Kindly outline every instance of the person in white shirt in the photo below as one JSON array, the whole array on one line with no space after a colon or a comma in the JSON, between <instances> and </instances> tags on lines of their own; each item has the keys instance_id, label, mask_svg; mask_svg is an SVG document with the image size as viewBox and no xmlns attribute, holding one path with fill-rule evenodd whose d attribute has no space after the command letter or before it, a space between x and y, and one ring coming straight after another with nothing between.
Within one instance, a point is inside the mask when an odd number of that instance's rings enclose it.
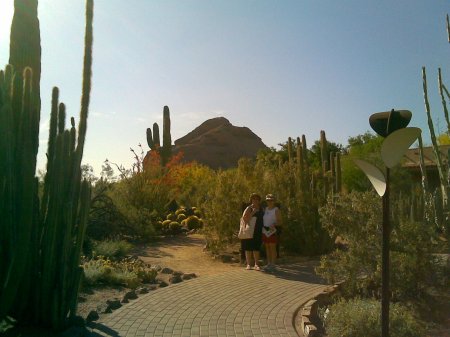
<instances>
[{"instance_id":1,"label":"person in white shirt","mask_svg":"<svg viewBox=\"0 0 450 337\"><path fill-rule=\"evenodd\" d=\"M265 270L269 271L274 270L277 256L276 247L278 241L277 231L276 227L281 227L282 222L281 213L279 209L275 204L275 198L273 194L267 194L266 198L267 206L264 212L263 221L262 240L265 245L266 254L267 258L267 265Z\"/></svg>"}]
</instances>

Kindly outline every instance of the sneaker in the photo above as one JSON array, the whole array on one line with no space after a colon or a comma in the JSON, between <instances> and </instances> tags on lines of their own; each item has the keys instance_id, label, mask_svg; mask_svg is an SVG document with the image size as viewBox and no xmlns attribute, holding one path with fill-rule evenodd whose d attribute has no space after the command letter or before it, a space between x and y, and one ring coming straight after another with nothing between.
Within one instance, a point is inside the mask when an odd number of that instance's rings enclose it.
<instances>
[{"instance_id":1,"label":"sneaker","mask_svg":"<svg viewBox=\"0 0 450 337\"><path fill-rule=\"evenodd\" d=\"M254 270L259 271L261 270L259 266L257 265L255 265L254 268Z\"/></svg>"},{"instance_id":2,"label":"sneaker","mask_svg":"<svg viewBox=\"0 0 450 337\"><path fill-rule=\"evenodd\" d=\"M247 265L246 270L251 270L252 269L250 265Z\"/></svg>"}]
</instances>

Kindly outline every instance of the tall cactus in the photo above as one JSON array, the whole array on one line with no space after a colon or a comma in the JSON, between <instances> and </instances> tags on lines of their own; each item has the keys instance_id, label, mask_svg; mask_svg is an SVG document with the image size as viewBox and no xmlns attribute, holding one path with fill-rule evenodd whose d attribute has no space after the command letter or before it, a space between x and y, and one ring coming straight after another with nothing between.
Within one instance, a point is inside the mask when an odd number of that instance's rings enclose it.
<instances>
[{"instance_id":1,"label":"tall cactus","mask_svg":"<svg viewBox=\"0 0 450 337\"><path fill-rule=\"evenodd\" d=\"M171 156L172 152L171 128L169 106L164 106L163 111L163 142L161 152L161 157L163 166L168 162Z\"/></svg>"},{"instance_id":2,"label":"tall cactus","mask_svg":"<svg viewBox=\"0 0 450 337\"><path fill-rule=\"evenodd\" d=\"M428 97L427 82L426 71L425 67L422 67L423 89L425 109L426 110L427 118L428 125L430 132L434 154L437 162L437 167L441 186L442 200L444 209L446 209L448 201L447 190L447 175L444 167L443 162L437 141L433 123L431 115L431 112Z\"/></svg>"},{"instance_id":3,"label":"tall cactus","mask_svg":"<svg viewBox=\"0 0 450 337\"><path fill-rule=\"evenodd\" d=\"M153 125L153 131L149 128L147 128L146 133L147 143L150 149L158 152L161 158L161 165L165 166L170 159L172 152L171 128L170 115L170 111L168 106L164 106L163 111L163 143L161 148L159 127L156 121Z\"/></svg>"},{"instance_id":4,"label":"tall cactus","mask_svg":"<svg viewBox=\"0 0 450 337\"><path fill-rule=\"evenodd\" d=\"M335 177L335 183L336 193L341 193L342 189L342 177L341 158L341 153L339 152L337 152L335 158L335 172L336 170Z\"/></svg>"},{"instance_id":5,"label":"tall cactus","mask_svg":"<svg viewBox=\"0 0 450 337\"><path fill-rule=\"evenodd\" d=\"M15 76L13 66L7 66L4 72L0 73L0 233L0 320L8 315L14 318L18 324L37 324L59 330L65 327L76 312L78 290L82 274L80 258L90 201L90 184L81 180L81 163L86 133L91 81L93 1L87 0L86 13L86 26L82 97L79 126L77 136L72 118L70 131L65 129L65 106L58 103L58 88L53 89L50 128L47 156L47 171L44 181L43 197L39 200L35 173L39 126L39 101L34 92L33 70L25 67L24 76ZM18 92L22 92L19 106L14 104ZM15 90L23 84L22 90Z\"/></svg>"},{"instance_id":6,"label":"tall cactus","mask_svg":"<svg viewBox=\"0 0 450 337\"><path fill-rule=\"evenodd\" d=\"M157 123L154 123L153 126L153 135L152 133L152 129L148 128L147 129L147 142L151 150L158 150L160 146L159 127Z\"/></svg>"},{"instance_id":7,"label":"tall cactus","mask_svg":"<svg viewBox=\"0 0 450 337\"><path fill-rule=\"evenodd\" d=\"M40 88L41 66L41 57L40 30L38 16L38 0L14 0L14 13L12 21L10 37L10 55L9 62L15 69L17 77L21 77L26 67L33 68L33 77L32 81L33 93L36 97L36 103L40 108Z\"/></svg>"}]
</instances>

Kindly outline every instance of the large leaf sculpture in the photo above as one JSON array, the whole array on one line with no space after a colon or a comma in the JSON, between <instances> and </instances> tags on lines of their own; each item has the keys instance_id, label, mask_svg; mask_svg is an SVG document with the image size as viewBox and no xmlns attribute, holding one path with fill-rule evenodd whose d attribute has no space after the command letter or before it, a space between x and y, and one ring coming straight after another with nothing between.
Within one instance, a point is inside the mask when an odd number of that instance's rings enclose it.
<instances>
[{"instance_id":1,"label":"large leaf sculpture","mask_svg":"<svg viewBox=\"0 0 450 337\"><path fill-rule=\"evenodd\" d=\"M367 162L362 160L356 159L355 162L358 167L364 172L369 179L376 191L380 196L384 196L386 189L386 182L384 174L380 171L380 169L373 165Z\"/></svg>"},{"instance_id":2,"label":"large leaf sculpture","mask_svg":"<svg viewBox=\"0 0 450 337\"><path fill-rule=\"evenodd\" d=\"M416 127L409 127L395 131L388 136L386 138L383 142L381 149L381 156L384 163L386 167L391 168L398 164L401 160L404 155L411 145L417 140L421 133L421 129Z\"/></svg>"}]
</instances>

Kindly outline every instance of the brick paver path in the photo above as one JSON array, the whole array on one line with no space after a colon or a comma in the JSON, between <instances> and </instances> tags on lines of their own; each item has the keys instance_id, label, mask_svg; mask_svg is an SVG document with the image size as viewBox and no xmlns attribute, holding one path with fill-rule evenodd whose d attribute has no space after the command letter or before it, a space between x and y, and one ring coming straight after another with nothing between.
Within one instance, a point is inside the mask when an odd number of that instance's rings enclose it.
<instances>
[{"instance_id":1,"label":"brick paver path","mask_svg":"<svg viewBox=\"0 0 450 337\"><path fill-rule=\"evenodd\" d=\"M248 271L241 269L220 274L204 276L154 291L140 297L111 314L106 316L100 322L96 323L91 336L156 337L176 337L189 336L222 337L240 336L244 337L257 336L298 337L292 322L295 312L302 304L322 291L326 286L312 274L311 268L296 264L284 266L272 274L252 270Z\"/></svg>"}]
</instances>

